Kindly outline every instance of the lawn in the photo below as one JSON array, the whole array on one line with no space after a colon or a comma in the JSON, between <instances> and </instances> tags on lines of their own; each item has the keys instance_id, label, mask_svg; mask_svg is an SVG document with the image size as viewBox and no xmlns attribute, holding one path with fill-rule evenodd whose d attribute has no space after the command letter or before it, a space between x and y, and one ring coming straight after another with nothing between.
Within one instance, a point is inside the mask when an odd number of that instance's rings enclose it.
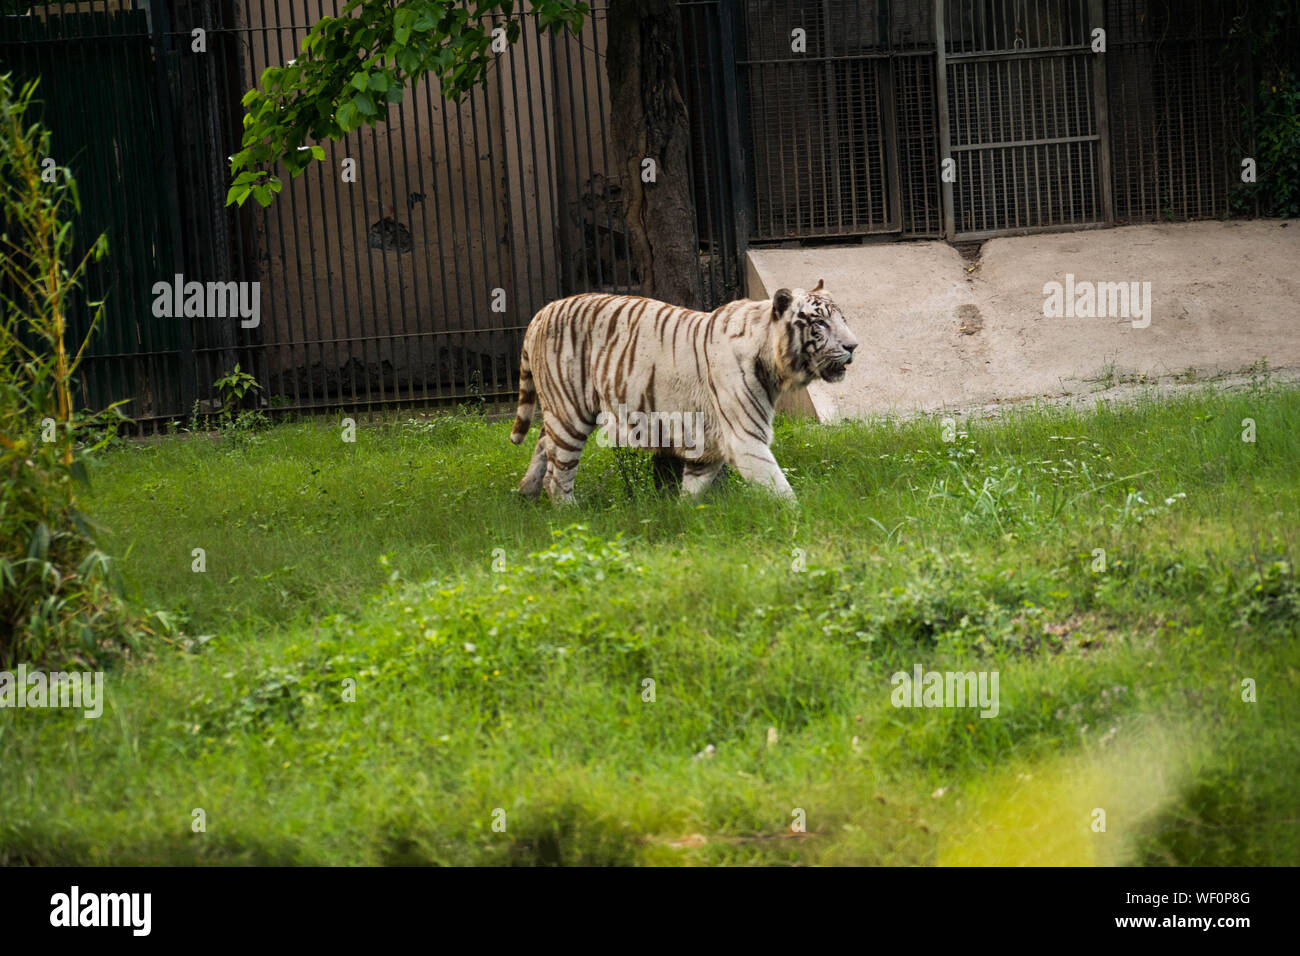
<instances>
[{"instance_id":1,"label":"lawn","mask_svg":"<svg viewBox=\"0 0 1300 956\"><path fill-rule=\"evenodd\" d=\"M946 426L938 419L821 425L782 421L773 447L801 501L789 509L731 477L697 503L656 494L646 459L591 445L578 472L578 504L566 509L512 495L532 449L509 444L509 425L466 414L360 426L349 443L334 420L282 423L262 432L192 433L111 448L99 461L88 502L137 608L166 611L191 640L109 673L104 715L95 721L63 710L0 710L0 863L649 864L1300 864L1295 791L1300 781L1300 588L1294 571L1300 525L1300 390L1261 382L1248 388L1071 410L1032 407ZM923 670L998 673L998 715L960 707L894 707L891 674Z\"/></svg>"}]
</instances>

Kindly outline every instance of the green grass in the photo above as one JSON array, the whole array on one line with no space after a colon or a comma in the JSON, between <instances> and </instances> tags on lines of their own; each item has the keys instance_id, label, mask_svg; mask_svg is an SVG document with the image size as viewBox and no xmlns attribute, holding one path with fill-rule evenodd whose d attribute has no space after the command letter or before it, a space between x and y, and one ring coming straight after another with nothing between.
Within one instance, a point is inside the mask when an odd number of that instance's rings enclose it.
<instances>
[{"instance_id":1,"label":"green grass","mask_svg":"<svg viewBox=\"0 0 1300 956\"><path fill-rule=\"evenodd\" d=\"M0 863L865 863L1296 864L1300 859L1294 792L1300 777L1300 588L1294 572L1300 511L1300 391L1258 383L1249 389L1071 411L1026 408L999 420L962 421L956 442L944 443L939 420L779 426L775 449L802 503L791 510L733 479L696 503L651 492L647 460L590 446L578 475L578 505L564 510L511 495L532 450L509 445L508 426L462 417L360 428L350 444L331 423L286 424L257 435L185 436L112 450L96 470L90 503L138 607L172 611L189 635L213 635L191 653L172 649L108 675L108 703L97 721L60 711L0 710ZM970 709L892 707L890 674L924 669L999 672L1000 714L986 720ZM1242 679L1255 680L1257 703L1242 702ZM207 572L193 572L193 548L206 550ZM1243 418L1255 420L1257 441L1242 442ZM206 812L206 832L191 832L194 809ZM1095 809L1106 811L1106 832L1092 831Z\"/></svg>"}]
</instances>

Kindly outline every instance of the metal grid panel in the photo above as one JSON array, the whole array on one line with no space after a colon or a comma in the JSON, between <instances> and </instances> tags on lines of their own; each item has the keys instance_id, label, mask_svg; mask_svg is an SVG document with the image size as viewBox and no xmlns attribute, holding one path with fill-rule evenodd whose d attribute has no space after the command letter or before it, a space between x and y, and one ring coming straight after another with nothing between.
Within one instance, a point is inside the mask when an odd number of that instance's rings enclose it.
<instances>
[{"instance_id":1,"label":"metal grid panel","mask_svg":"<svg viewBox=\"0 0 1300 956\"><path fill-rule=\"evenodd\" d=\"M1110 45L1106 63L1111 122L1112 174L1115 218L1119 223L1216 217L1228 213L1230 188L1243 149L1235 148L1242 108L1237 86L1238 65L1230 33L1233 15L1239 4L1226 0L1108 0L1107 21Z\"/></svg>"},{"instance_id":2,"label":"metal grid panel","mask_svg":"<svg viewBox=\"0 0 1300 956\"><path fill-rule=\"evenodd\" d=\"M890 23L879 4L841 1L791 4L752 0L744 5L744 43L740 60L751 128L755 218L751 234L756 240L858 235L900 231L897 141L893 127L894 99L892 69L882 37L889 35ZM792 34L797 28L805 32L806 52L792 51Z\"/></svg>"},{"instance_id":3,"label":"metal grid panel","mask_svg":"<svg viewBox=\"0 0 1300 956\"><path fill-rule=\"evenodd\" d=\"M933 52L935 44L934 17L934 4L929 0L887 0L890 44L895 52Z\"/></svg>"},{"instance_id":4,"label":"metal grid panel","mask_svg":"<svg viewBox=\"0 0 1300 956\"><path fill-rule=\"evenodd\" d=\"M898 141L899 177L901 188L902 236L907 237L932 237L942 234L942 211L939 184L940 161L937 120L935 59L932 53L894 57L895 125Z\"/></svg>"},{"instance_id":5,"label":"metal grid panel","mask_svg":"<svg viewBox=\"0 0 1300 956\"><path fill-rule=\"evenodd\" d=\"M1043 51L1064 47L1077 47L1087 42L1090 31L1087 14L1088 0L956 0L946 0L945 27L945 50L950 55L972 54L1036 50Z\"/></svg>"},{"instance_id":6,"label":"metal grid panel","mask_svg":"<svg viewBox=\"0 0 1300 956\"><path fill-rule=\"evenodd\" d=\"M988 0L975 4L947 0L944 56L946 63L949 152L956 162L956 181L953 185L953 226L956 236L971 237L1067 226L1097 225L1106 219L1102 190L1103 152L1094 91L1094 56L1087 45L1090 32L1086 0Z\"/></svg>"}]
</instances>

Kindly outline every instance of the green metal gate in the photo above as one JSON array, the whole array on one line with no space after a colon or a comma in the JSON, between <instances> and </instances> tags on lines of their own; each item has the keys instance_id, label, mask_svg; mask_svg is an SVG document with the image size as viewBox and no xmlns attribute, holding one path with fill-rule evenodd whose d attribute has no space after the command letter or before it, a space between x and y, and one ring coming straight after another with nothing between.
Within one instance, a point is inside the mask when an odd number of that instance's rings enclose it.
<instances>
[{"instance_id":1,"label":"green metal gate","mask_svg":"<svg viewBox=\"0 0 1300 956\"><path fill-rule=\"evenodd\" d=\"M73 223L77 258L103 232L109 237L109 256L102 262L89 264L82 294L68 316L70 343L80 343L92 317L89 302L104 300L104 318L88 344L79 379L79 405L100 409L120 398L132 398L126 413L141 418L186 412L193 396L192 346L186 322L153 316L153 282L181 271L174 190L167 189L164 114L159 103L148 13L128 10L50 15L38 8L33 15L0 17L0 69L13 73L16 83L39 77L37 119L50 129L55 163L76 169L83 208Z\"/></svg>"}]
</instances>

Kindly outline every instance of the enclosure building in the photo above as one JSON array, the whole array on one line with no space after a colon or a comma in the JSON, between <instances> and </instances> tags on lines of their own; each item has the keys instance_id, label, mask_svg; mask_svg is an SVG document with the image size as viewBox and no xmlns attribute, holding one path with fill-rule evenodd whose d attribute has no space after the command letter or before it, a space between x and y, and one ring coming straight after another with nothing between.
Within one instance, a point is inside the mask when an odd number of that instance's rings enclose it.
<instances>
[{"instance_id":1,"label":"enclosure building","mask_svg":"<svg viewBox=\"0 0 1300 956\"><path fill-rule=\"evenodd\" d=\"M507 398L514 393L522 330L545 301L588 289L640 291L625 224L626 175L611 138L607 0L595 0L581 35L552 37L525 13L521 39L497 57L484 85L460 103L445 103L434 80L421 80L381 123L336 142L268 208L227 206L228 158L239 149L243 95L269 67L294 58L310 25L337 10L338 0L93 0L30 4L9 0L0 27L0 69L37 77L58 160L78 176L83 204L78 237L108 233L111 256L91 273L86 299L106 301L105 319L82 370L82 400L91 407L129 398L128 414L145 426L185 417L214 400L213 382L237 363L260 382L267 410L336 410ZM679 0L680 93L690 124L689 166L700 301L711 307L744 294L745 253L753 245L945 238L959 242L1017 233L1248 214L1238 193L1244 109L1255 80L1234 34L1235 2L1220 0ZM256 325L223 316L157 314L157 284L184 281L256 283L260 306Z\"/></svg>"}]
</instances>

